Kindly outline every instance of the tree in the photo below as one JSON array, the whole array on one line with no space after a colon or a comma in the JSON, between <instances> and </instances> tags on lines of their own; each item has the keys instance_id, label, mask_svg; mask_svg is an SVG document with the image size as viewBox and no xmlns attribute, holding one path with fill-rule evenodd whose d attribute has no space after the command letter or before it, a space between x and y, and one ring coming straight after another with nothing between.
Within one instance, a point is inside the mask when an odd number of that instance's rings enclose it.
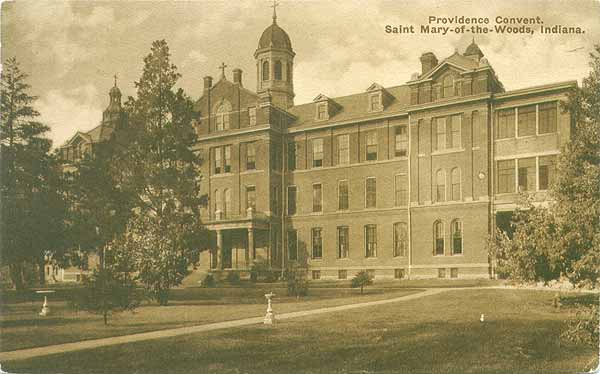
<instances>
[{"instance_id":1,"label":"tree","mask_svg":"<svg viewBox=\"0 0 600 374\"><path fill-rule=\"evenodd\" d=\"M363 289L365 286L372 285L373 281L371 275L366 271L359 271L354 277L351 281L351 286L352 288L356 288L360 287L361 293L362 295L363 293Z\"/></svg>"},{"instance_id":2,"label":"tree","mask_svg":"<svg viewBox=\"0 0 600 374\"><path fill-rule=\"evenodd\" d=\"M202 238L203 231L200 222L199 208L205 201L205 197L200 196L200 180L199 169L201 162L200 156L192 150L197 138L193 125L194 114L192 100L180 89L174 90L180 76L175 65L171 64L169 50L166 42L162 40L153 42L150 54L144 60L145 64L141 78L135 85L137 89L137 98L130 98L126 104L128 115L128 127L131 132L123 160L124 183L128 184L127 188L134 196L138 215L131 219L128 229L126 244L137 257L139 277L151 294L162 306L168 303L169 289L181 282Z\"/></svg>"},{"instance_id":3,"label":"tree","mask_svg":"<svg viewBox=\"0 0 600 374\"><path fill-rule=\"evenodd\" d=\"M59 250L64 247L64 216L67 210L63 197L62 182L59 165L50 154L51 141L45 136L49 128L35 120L40 114L32 107L37 97L27 94L30 85L26 83L27 75L20 70L19 64L15 58L9 58L4 65L1 77L0 115L1 171L1 197L2 201L1 218L1 256L2 263L9 266L10 275L16 290L25 288L25 265L29 263L38 266L40 281L44 282L44 272L45 256L47 252Z\"/></svg>"},{"instance_id":4,"label":"tree","mask_svg":"<svg viewBox=\"0 0 600 374\"><path fill-rule=\"evenodd\" d=\"M288 295L297 297L302 296L307 296L308 291L307 268L297 263L293 263L287 267L285 272L285 276L287 287Z\"/></svg>"}]
</instances>

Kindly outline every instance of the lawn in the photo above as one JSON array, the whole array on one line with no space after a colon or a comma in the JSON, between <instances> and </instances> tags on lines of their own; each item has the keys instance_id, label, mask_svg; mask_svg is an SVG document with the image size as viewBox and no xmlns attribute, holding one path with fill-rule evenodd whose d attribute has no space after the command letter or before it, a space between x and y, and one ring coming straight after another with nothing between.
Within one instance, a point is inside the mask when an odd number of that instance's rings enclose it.
<instances>
[{"instance_id":1,"label":"lawn","mask_svg":"<svg viewBox=\"0 0 600 374\"><path fill-rule=\"evenodd\" d=\"M245 318L264 315L266 308L265 293L272 291L276 294L277 312L287 312L348 304L360 301L369 301L401 296L416 292L414 289L393 289L367 288L364 295L360 295L360 291L356 289L312 288L308 296L299 299L285 296L286 290L275 284L265 284L252 287L212 288L190 288L173 290L171 304L163 308L153 303L145 303L133 313L127 312L117 314L110 318L108 327L104 325L101 316L75 311L67 301L69 293L77 290L64 290L50 297L51 316L40 317L41 299L40 295L27 298L10 295L3 300L0 321L0 331L1 337L0 352L98 338L115 336Z\"/></svg>"},{"instance_id":2,"label":"lawn","mask_svg":"<svg viewBox=\"0 0 600 374\"><path fill-rule=\"evenodd\" d=\"M586 370L597 363L595 348L570 344L560 340L559 336L564 327L564 320L573 316L573 310L569 305L582 296L568 295L561 310L552 306L553 292L526 290L474 290L451 290L437 295L409 301L281 321L272 326L258 325L121 345L6 363L2 367L12 372L41 373L171 373L176 374L193 373L427 373L527 374L532 373L571 374ZM485 316L485 323L478 321L482 312Z\"/></svg>"}]
</instances>

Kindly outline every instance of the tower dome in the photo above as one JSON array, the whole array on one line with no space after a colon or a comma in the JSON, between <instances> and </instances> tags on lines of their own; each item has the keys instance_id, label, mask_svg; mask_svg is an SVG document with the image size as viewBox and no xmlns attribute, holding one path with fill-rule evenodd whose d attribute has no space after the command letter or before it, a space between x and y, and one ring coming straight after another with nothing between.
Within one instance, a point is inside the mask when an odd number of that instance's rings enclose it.
<instances>
[{"instance_id":1,"label":"tower dome","mask_svg":"<svg viewBox=\"0 0 600 374\"><path fill-rule=\"evenodd\" d=\"M271 25L264 30L258 44L258 49L268 48L272 48L292 50L291 40L286 32L274 21Z\"/></svg>"},{"instance_id":2,"label":"tower dome","mask_svg":"<svg viewBox=\"0 0 600 374\"><path fill-rule=\"evenodd\" d=\"M465 51L464 56L473 58L479 61L484 55L479 46L475 43L474 39L473 39L471 44L467 47Z\"/></svg>"}]
</instances>

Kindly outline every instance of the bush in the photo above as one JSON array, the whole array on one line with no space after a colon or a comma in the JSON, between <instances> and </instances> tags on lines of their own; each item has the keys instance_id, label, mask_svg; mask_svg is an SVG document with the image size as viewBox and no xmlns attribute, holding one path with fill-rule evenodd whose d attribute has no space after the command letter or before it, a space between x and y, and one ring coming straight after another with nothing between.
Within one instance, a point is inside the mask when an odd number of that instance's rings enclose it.
<instances>
[{"instance_id":1,"label":"bush","mask_svg":"<svg viewBox=\"0 0 600 374\"><path fill-rule=\"evenodd\" d=\"M357 273L353 279L351 281L351 286L352 288L356 288L360 287L361 293L362 295L363 293L363 288L368 285L370 285L373 283L371 275L367 272L366 271L362 271L358 273Z\"/></svg>"},{"instance_id":2,"label":"bush","mask_svg":"<svg viewBox=\"0 0 600 374\"><path fill-rule=\"evenodd\" d=\"M208 273L202 281L201 284L204 287L215 287L216 285L216 281L213 275Z\"/></svg>"},{"instance_id":3,"label":"bush","mask_svg":"<svg viewBox=\"0 0 600 374\"><path fill-rule=\"evenodd\" d=\"M287 268L285 272L285 278L287 285L287 291L289 296L306 296L308 292L308 287L307 272L306 268L301 267L295 264Z\"/></svg>"},{"instance_id":4,"label":"bush","mask_svg":"<svg viewBox=\"0 0 600 374\"><path fill-rule=\"evenodd\" d=\"M274 282L271 268L267 261L263 259L257 259L252 262L250 273L251 281L255 282L261 280L261 279L270 282Z\"/></svg>"},{"instance_id":5,"label":"bush","mask_svg":"<svg viewBox=\"0 0 600 374\"><path fill-rule=\"evenodd\" d=\"M240 275L239 273L234 271L235 272L229 272L226 279L227 279L227 282L231 284L238 284L241 282Z\"/></svg>"}]
</instances>

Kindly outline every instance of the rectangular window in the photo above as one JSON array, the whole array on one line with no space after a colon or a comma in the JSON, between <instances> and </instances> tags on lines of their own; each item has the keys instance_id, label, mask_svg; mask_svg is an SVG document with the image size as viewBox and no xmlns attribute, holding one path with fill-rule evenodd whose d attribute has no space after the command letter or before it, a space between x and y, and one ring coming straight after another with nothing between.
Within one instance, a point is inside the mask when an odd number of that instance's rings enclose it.
<instances>
[{"instance_id":1,"label":"rectangular window","mask_svg":"<svg viewBox=\"0 0 600 374\"><path fill-rule=\"evenodd\" d=\"M447 118L451 121L450 130L451 132L449 140L450 141L449 148L461 148L461 123L462 115L454 115Z\"/></svg>"},{"instance_id":2,"label":"rectangular window","mask_svg":"<svg viewBox=\"0 0 600 374\"><path fill-rule=\"evenodd\" d=\"M405 257L407 252L408 240L407 226L406 223L394 223L394 257Z\"/></svg>"},{"instance_id":3,"label":"rectangular window","mask_svg":"<svg viewBox=\"0 0 600 374\"><path fill-rule=\"evenodd\" d=\"M445 278L446 276L446 269L444 268L439 268L438 271L438 278Z\"/></svg>"},{"instance_id":4,"label":"rectangular window","mask_svg":"<svg viewBox=\"0 0 600 374\"><path fill-rule=\"evenodd\" d=\"M337 163L341 165L344 164L349 164L349 136L350 135L346 134L345 135L341 135L337 136L338 154L338 158Z\"/></svg>"},{"instance_id":5,"label":"rectangular window","mask_svg":"<svg viewBox=\"0 0 600 374\"><path fill-rule=\"evenodd\" d=\"M313 212L322 212L322 185L320 184L313 184Z\"/></svg>"},{"instance_id":6,"label":"rectangular window","mask_svg":"<svg viewBox=\"0 0 600 374\"><path fill-rule=\"evenodd\" d=\"M442 150L446 148L446 118L437 118L434 120L435 126L435 137L436 139L435 144L436 150Z\"/></svg>"},{"instance_id":7,"label":"rectangular window","mask_svg":"<svg viewBox=\"0 0 600 374\"><path fill-rule=\"evenodd\" d=\"M518 137L536 135L536 105L531 105L529 106L519 107L517 111L518 115Z\"/></svg>"},{"instance_id":8,"label":"rectangular window","mask_svg":"<svg viewBox=\"0 0 600 374\"><path fill-rule=\"evenodd\" d=\"M376 131L371 131L366 133L366 160L369 161L373 161L377 160L377 135Z\"/></svg>"},{"instance_id":9,"label":"rectangular window","mask_svg":"<svg viewBox=\"0 0 600 374\"><path fill-rule=\"evenodd\" d=\"M552 133L557 131L557 102L552 102L548 103L539 104L538 110L539 112L539 133L542 134L548 133Z\"/></svg>"},{"instance_id":10,"label":"rectangular window","mask_svg":"<svg viewBox=\"0 0 600 374\"><path fill-rule=\"evenodd\" d=\"M315 280L319 280L321 278L321 274L320 270L313 270L311 274L312 274L312 279Z\"/></svg>"},{"instance_id":11,"label":"rectangular window","mask_svg":"<svg viewBox=\"0 0 600 374\"><path fill-rule=\"evenodd\" d=\"M366 190L365 207L368 208L376 208L376 197L377 193L376 186L376 178L372 177L366 179L365 186Z\"/></svg>"},{"instance_id":12,"label":"rectangular window","mask_svg":"<svg viewBox=\"0 0 600 374\"><path fill-rule=\"evenodd\" d=\"M322 138L312 139L313 151L313 167L322 167L323 165L323 140Z\"/></svg>"},{"instance_id":13,"label":"rectangular window","mask_svg":"<svg viewBox=\"0 0 600 374\"><path fill-rule=\"evenodd\" d=\"M251 142L246 144L246 169L248 170L252 170L256 169L256 154L255 143Z\"/></svg>"},{"instance_id":14,"label":"rectangular window","mask_svg":"<svg viewBox=\"0 0 600 374\"><path fill-rule=\"evenodd\" d=\"M219 174L223 172L222 161L222 150L224 150L220 147L216 147L215 149L214 147L214 172L215 174Z\"/></svg>"},{"instance_id":15,"label":"rectangular window","mask_svg":"<svg viewBox=\"0 0 600 374\"><path fill-rule=\"evenodd\" d=\"M224 172L227 173L231 172L231 145L228 145L224 147Z\"/></svg>"},{"instance_id":16,"label":"rectangular window","mask_svg":"<svg viewBox=\"0 0 600 374\"><path fill-rule=\"evenodd\" d=\"M521 159L518 159L518 185L520 191L536 191L536 169L535 165L536 163L535 158L525 158Z\"/></svg>"},{"instance_id":17,"label":"rectangular window","mask_svg":"<svg viewBox=\"0 0 600 374\"><path fill-rule=\"evenodd\" d=\"M280 212L280 201L281 201L280 197L281 191L279 187L274 187L272 188L271 197L271 209L274 214L278 215Z\"/></svg>"},{"instance_id":18,"label":"rectangular window","mask_svg":"<svg viewBox=\"0 0 600 374\"><path fill-rule=\"evenodd\" d=\"M479 144L480 130L479 115L479 111L473 111L472 114L472 146L476 148Z\"/></svg>"},{"instance_id":19,"label":"rectangular window","mask_svg":"<svg viewBox=\"0 0 600 374\"><path fill-rule=\"evenodd\" d=\"M380 95L378 94L374 94L370 96L370 110L372 111L376 111L380 110Z\"/></svg>"},{"instance_id":20,"label":"rectangular window","mask_svg":"<svg viewBox=\"0 0 600 374\"><path fill-rule=\"evenodd\" d=\"M395 128L395 157L403 157L407 156L408 148L408 142L407 125L402 125Z\"/></svg>"},{"instance_id":21,"label":"rectangular window","mask_svg":"<svg viewBox=\"0 0 600 374\"><path fill-rule=\"evenodd\" d=\"M337 254L338 258L347 258L349 255L349 228L346 226L341 226L337 228L337 240L338 248Z\"/></svg>"},{"instance_id":22,"label":"rectangular window","mask_svg":"<svg viewBox=\"0 0 600 374\"><path fill-rule=\"evenodd\" d=\"M288 256L289 260L298 260L297 241L297 231L295 230L290 230L288 231L287 240Z\"/></svg>"},{"instance_id":23,"label":"rectangular window","mask_svg":"<svg viewBox=\"0 0 600 374\"><path fill-rule=\"evenodd\" d=\"M287 213L288 215L292 215L296 214L297 189L297 187L295 186L288 186L287 190L288 194L287 209Z\"/></svg>"},{"instance_id":24,"label":"rectangular window","mask_svg":"<svg viewBox=\"0 0 600 374\"><path fill-rule=\"evenodd\" d=\"M408 203L408 191L407 187L408 187L407 179L406 175L395 175L395 206L406 206Z\"/></svg>"},{"instance_id":25,"label":"rectangular window","mask_svg":"<svg viewBox=\"0 0 600 374\"><path fill-rule=\"evenodd\" d=\"M450 271L450 277L453 278L458 278L458 268L451 268Z\"/></svg>"},{"instance_id":26,"label":"rectangular window","mask_svg":"<svg viewBox=\"0 0 600 374\"><path fill-rule=\"evenodd\" d=\"M256 187L254 186L247 186L246 189L246 209L251 208L256 209Z\"/></svg>"},{"instance_id":27,"label":"rectangular window","mask_svg":"<svg viewBox=\"0 0 600 374\"><path fill-rule=\"evenodd\" d=\"M377 257L377 225L365 225L365 257Z\"/></svg>"},{"instance_id":28,"label":"rectangular window","mask_svg":"<svg viewBox=\"0 0 600 374\"><path fill-rule=\"evenodd\" d=\"M346 180L340 180L338 183L338 210L347 210L349 207L349 196L348 181Z\"/></svg>"},{"instance_id":29,"label":"rectangular window","mask_svg":"<svg viewBox=\"0 0 600 374\"><path fill-rule=\"evenodd\" d=\"M287 169L290 171L296 170L296 143L294 142L289 142L287 146Z\"/></svg>"},{"instance_id":30,"label":"rectangular window","mask_svg":"<svg viewBox=\"0 0 600 374\"><path fill-rule=\"evenodd\" d=\"M511 138L515 136L515 108L510 108L512 109L507 109L498 111L498 122L496 128L496 139L500 139Z\"/></svg>"},{"instance_id":31,"label":"rectangular window","mask_svg":"<svg viewBox=\"0 0 600 374\"><path fill-rule=\"evenodd\" d=\"M405 277L405 269L395 269L394 274L394 278L397 279L404 279Z\"/></svg>"},{"instance_id":32,"label":"rectangular window","mask_svg":"<svg viewBox=\"0 0 600 374\"><path fill-rule=\"evenodd\" d=\"M552 184L554 179L555 174L556 160L556 156L544 156L539 158L539 169L538 173L539 183L539 190L548 190Z\"/></svg>"},{"instance_id":33,"label":"rectangular window","mask_svg":"<svg viewBox=\"0 0 600 374\"><path fill-rule=\"evenodd\" d=\"M255 126L256 124L256 107L250 107L248 108L249 120L249 126Z\"/></svg>"},{"instance_id":34,"label":"rectangular window","mask_svg":"<svg viewBox=\"0 0 600 374\"><path fill-rule=\"evenodd\" d=\"M312 240L312 258L314 259L318 259L322 258L322 229L320 228L312 228L311 232Z\"/></svg>"},{"instance_id":35,"label":"rectangular window","mask_svg":"<svg viewBox=\"0 0 600 374\"><path fill-rule=\"evenodd\" d=\"M338 270L338 279L343 280L343 279L347 279L347 270Z\"/></svg>"},{"instance_id":36,"label":"rectangular window","mask_svg":"<svg viewBox=\"0 0 600 374\"><path fill-rule=\"evenodd\" d=\"M271 143L269 148L270 150L271 169L275 171L277 171L281 170L281 166L282 162L281 157L281 150L276 143Z\"/></svg>"},{"instance_id":37,"label":"rectangular window","mask_svg":"<svg viewBox=\"0 0 600 374\"><path fill-rule=\"evenodd\" d=\"M497 185L498 193L511 193L515 192L515 160L504 160L502 161L497 161L497 165L498 179Z\"/></svg>"}]
</instances>

